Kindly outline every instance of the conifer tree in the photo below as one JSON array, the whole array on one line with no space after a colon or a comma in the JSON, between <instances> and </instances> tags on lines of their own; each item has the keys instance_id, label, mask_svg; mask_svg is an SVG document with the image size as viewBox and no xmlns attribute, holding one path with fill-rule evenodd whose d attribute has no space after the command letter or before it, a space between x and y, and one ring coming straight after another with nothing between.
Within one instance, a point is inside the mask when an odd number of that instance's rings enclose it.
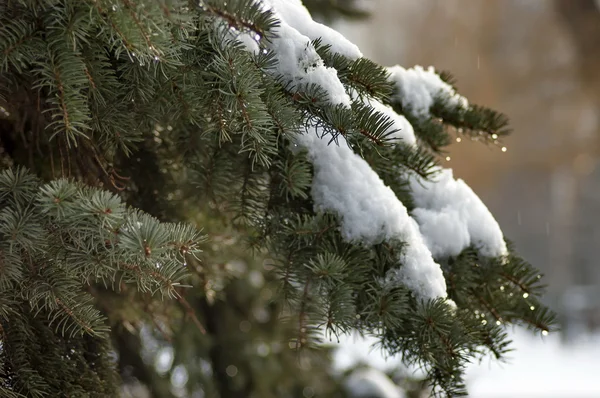
<instances>
[{"instance_id":1,"label":"conifer tree","mask_svg":"<svg viewBox=\"0 0 600 398\"><path fill-rule=\"evenodd\" d=\"M377 338L383 350L425 370L432 395L453 396L466 394L463 376L466 363L489 355L501 359L510 347L506 327L515 323L546 335L553 327L554 315L539 301L543 291L539 272L519 257L479 198L443 164L445 149L454 138L477 140L496 147L509 130L506 116L469 102L457 93L451 75L424 68L383 67L363 57L359 49L337 32L314 21L299 0L3 0L0 11L0 397L115 397L137 384L154 396L281 397L342 396L322 343L353 330Z\"/></svg>"}]
</instances>

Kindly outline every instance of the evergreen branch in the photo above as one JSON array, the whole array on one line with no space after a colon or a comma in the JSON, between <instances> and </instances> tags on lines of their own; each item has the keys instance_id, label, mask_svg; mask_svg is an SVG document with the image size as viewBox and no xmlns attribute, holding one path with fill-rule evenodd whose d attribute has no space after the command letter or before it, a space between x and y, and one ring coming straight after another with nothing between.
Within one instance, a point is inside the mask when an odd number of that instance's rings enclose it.
<instances>
[{"instance_id":1,"label":"evergreen branch","mask_svg":"<svg viewBox=\"0 0 600 398\"><path fill-rule=\"evenodd\" d=\"M63 115L63 120L67 133L70 133L72 129L71 123L69 117L69 113L67 109L65 98L65 94L61 76L59 71L55 69L54 74L57 84L58 93L59 95L60 107L62 111Z\"/></svg>"},{"instance_id":2,"label":"evergreen branch","mask_svg":"<svg viewBox=\"0 0 600 398\"><path fill-rule=\"evenodd\" d=\"M37 33L34 24L27 20L18 18L8 19L8 15L0 17L0 53L2 56L0 59L0 71L8 71L11 66L21 73L25 70L27 64L30 64L34 58L33 48L28 48L28 45L34 45L34 41Z\"/></svg>"},{"instance_id":3,"label":"evergreen branch","mask_svg":"<svg viewBox=\"0 0 600 398\"><path fill-rule=\"evenodd\" d=\"M347 80L348 84L371 97L380 99L384 101L388 99L392 92L392 86L389 80L389 74L386 69L366 58L360 58L349 64Z\"/></svg>"},{"instance_id":4,"label":"evergreen branch","mask_svg":"<svg viewBox=\"0 0 600 398\"><path fill-rule=\"evenodd\" d=\"M150 39L148 34L142 25L139 18L134 11L135 5L133 1L127 0L120 0L125 6L128 10L131 17L137 27L145 42L149 49L153 51L157 55L159 55L156 48L153 45Z\"/></svg>"},{"instance_id":5,"label":"evergreen branch","mask_svg":"<svg viewBox=\"0 0 600 398\"><path fill-rule=\"evenodd\" d=\"M202 0L199 5L201 9L226 21L229 26L240 30L247 29L257 33L268 40L270 31L280 23L273 17L270 11L263 11L258 2L251 0L234 0L225 2L212 0Z\"/></svg>"},{"instance_id":6,"label":"evergreen branch","mask_svg":"<svg viewBox=\"0 0 600 398\"><path fill-rule=\"evenodd\" d=\"M92 89L96 89L97 87L95 82L87 67L84 67L84 71L92 88Z\"/></svg>"},{"instance_id":7,"label":"evergreen branch","mask_svg":"<svg viewBox=\"0 0 600 398\"><path fill-rule=\"evenodd\" d=\"M55 301L58 306L71 318L82 328L90 335L95 335L97 334L91 326L83 320L79 318L69 306L68 306L61 300L57 297L55 297Z\"/></svg>"},{"instance_id":8,"label":"evergreen branch","mask_svg":"<svg viewBox=\"0 0 600 398\"><path fill-rule=\"evenodd\" d=\"M485 299L477 294L477 291L473 291L472 294L477 297L477 298L480 303L487 311L493 315L496 321L498 321L502 322L502 318L500 314L496 311L496 309L491 306Z\"/></svg>"},{"instance_id":9,"label":"evergreen branch","mask_svg":"<svg viewBox=\"0 0 600 398\"><path fill-rule=\"evenodd\" d=\"M109 12L101 7L100 0L90 0L94 5L100 15L109 20L110 25L112 28L118 35L123 42L125 47L130 51L134 51L135 47L130 43L111 17Z\"/></svg>"},{"instance_id":10,"label":"evergreen branch","mask_svg":"<svg viewBox=\"0 0 600 398\"><path fill-rule=\"evenodd\" d=\"M517 286L524 292L529 293L530 291L528 287L515 277L505 272L501 272L500 275L516 285Z\"/></svg>"},{"instance_id":11,"label":"evergreen branch","mask_svg":"<svg viewBox=\"0 0 600 398\"><path fill-rule=\"evenodd\" d=\"M175 287L179 285L179 283L175 282L155 271L142 269L139 265L135 264L124 263L120 262L119 266L124 269L134 271L135 274L142 278L149 275L156 283L167 290L169 296L172 294L177 296L177 291L176 293Z\"/></svg>"}]
</instances>

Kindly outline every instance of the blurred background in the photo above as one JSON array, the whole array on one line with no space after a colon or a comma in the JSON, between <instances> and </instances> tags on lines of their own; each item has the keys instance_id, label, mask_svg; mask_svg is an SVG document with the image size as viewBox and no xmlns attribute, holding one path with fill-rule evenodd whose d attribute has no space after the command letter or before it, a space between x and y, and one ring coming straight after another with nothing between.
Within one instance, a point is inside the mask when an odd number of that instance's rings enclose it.
<instances>
[{"instance_id":1,"label":"blurred background","mask_svg":"<svg viewBox=\"0 0 600 398\"><path fill-rule=\"evenodd\" d=\"M365 18L335 20L334 26L360 47L364 55L383 65L431 65L454 74L459 92L474 103L490 107L509 115L514 133L502 143L508 148L507 152L464 139L452 145L447 164L479 194L522 255L545 274L548 287L546 300L560 315L562 332L543 340L515 330L514 337L516 351L510 365L479 364L470 370L471 395L482 397L600 397L600 384L595 379L600 372L600 219L600 10L599 0L372 0L362 3L370 15ZM349 338L338 358L346 365L353 356L367 360L368 348ZM388 360L385 366L392 366L395 360Z\"/></svg>"}]
</instances>

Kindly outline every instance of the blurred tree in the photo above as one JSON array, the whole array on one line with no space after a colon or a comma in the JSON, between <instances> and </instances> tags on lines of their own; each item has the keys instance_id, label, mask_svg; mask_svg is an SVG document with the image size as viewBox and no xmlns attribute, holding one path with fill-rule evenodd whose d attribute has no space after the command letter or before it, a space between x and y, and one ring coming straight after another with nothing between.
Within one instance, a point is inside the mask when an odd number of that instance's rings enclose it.
<instances>
[{"instance_id":1,"label":"blurred tree","mask_svg":"<svg viewBox=\"0 0 600 398\"><path fill-rule=\"evenodd\" d=\"M303 2L304 6L309 9L314 18L330 23L335 20L341 18L353 20L359 19L363 19L369 16L369 12L364 1L358 0L308 0Z\"/></svg>"},{"instance_id":2,"label":"blurred tree","mask_svg":"<svg viewBox=\"0 0 600 398\"><path fill-rule=\"evenodd\" d=\"M582 78L582 80L590 83L587 87L590 95L596 98L598 104L600 104L600 78L597 72L600 65L600 9L599 2L594 0L583 0L577 1L559 0L555 0L555 7L560 17L567 29L573 39L577 53L577 60Z\"/></svg>"}]
</instances>

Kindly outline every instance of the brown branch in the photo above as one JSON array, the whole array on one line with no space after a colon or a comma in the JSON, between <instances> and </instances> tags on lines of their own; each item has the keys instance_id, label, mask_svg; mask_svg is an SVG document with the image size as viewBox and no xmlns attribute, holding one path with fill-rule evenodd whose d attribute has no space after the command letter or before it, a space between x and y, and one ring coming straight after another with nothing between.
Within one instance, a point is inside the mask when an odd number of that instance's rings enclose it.
<instances>
[{"instance_id":1,"label":"brown branch","mask_svg":"<svg viewBox=\"0 0 600 398\"><path fill-rule=\"evenodd\" d=\"M234 27L238 29L243 28L249 29L263 36L265 32L256 25L250 22L238 19L236 15L230 14L225 11L212 7L209 5L205 4L200 6L213 14L214 14L226 20L230 27Z\"/></svg>"},{"instance_id":2,"label":"brown branch","mask_svg":"<svg viewBox=\"0 0 600 398\"><path fill-rule=\"evenodd\" d=\"M527 324L535 327L542 330L543 331L548 331L549 329L548 325L543 324L535 322L529 319L525 318L520 318L520 320Z\"/></svg>"},{"instance_id":3,"label":"brown branch","mask_svg":"<svg viewBox=\"0 0 600 398\"><path fill-rule=\"evenodd\" d=\"M60 72L55 67L54 72L55 78L57 83L57 87L59 92L59 99L61 107L63 114L63 118L65 126L67 131L71 131L71 125L69 115L66 104L65 99L64 87L61 79Z\"/></svg>"},{"instance_id":4,"label":"brown branch","mask_svg":"<svg viewBox=\"0 0 600 398\"><path fill-rule=\"evenodd\" d=\"M151 271L145 272L139 265L124 263L119 263L122 267L133 271L139 275L149 275L158 280L162 282L167 286L173 290L174 290L174 286L172 281L155 271Z\"/></svg>"},{"instance_id":5,"label":"brown branch","mask_svg":"<svg viewBox=\"0 0 600 398\"><path fill-rule=\"evenodd\" d=\"M367 131L368 130L361 129L358 131L363 135L368 138L372 141L377 145L380 146L384 146L384 143L378 138Z\"/></svg>"},{"instance_id":6,"label":"brown branch","mask_svg":"<svg viewBox=\"0 0 600 398\"><path fill-rule=\"evenodd\" d=\"M502 321L502 318L498 312L481 297L480 296L476 296L478 300L494 317L497 321Z\"/></svg>"},{"instance_id":7,"label":"brown branch","mask_svg":"<svg viewBox=\"0 0 600 398\"><path fill-rule=\"evenodd\" d=\"M452 346L448 338L435 328L435 324L432 318L428 317L426 321L427 324L432 328L435 333L445 346L450 356L456 356L456 352Z\"/></svg>"},{"instance_id":8,"label":"brown branch","mask_svg":"<svg viewBox=\"0 0 600 398\"><path fill-rule=\"evenodd\" d=\"M523 284L517 279L511 275L504 273L500 273L501 276L518 286L522 291L529 293L531 291L530 290L527 286Z\"/></svg>"},{"instance_id":9,"label":"brown branch","mask_svg":"<svg viewBox=\"0 0 600 398\"><path fill-rule=\"evenodd\" d=\"M4 56L8 56L13 50L22 44L29 39L33 37L33 35L27 35L16 42L11 46L7 47L3 52Z\"/></svg>"},{"instance_id":10,"label":"brown branch","mask_svg":"<svg viewBox=\"0 0 600 398\"><path fill-rule=\"evenodd\" d=\"M75 320L78 325L79 325L91 335L95 335L96 334L92 328L86 323L77 317L72 310L57 297L56 296L55 301L69 316Z\"/></svg>"},{"instance_id":11,"label":"brown branch","mask_svg":"<svg viewBox=\"0 0 600 398\"><path fill-rule=\"evenodd\" d=\"M194 310L187 300L178 292L176 292L176 296L179 303L186 309L186 313L188 317L190 317L195 324L196 326L202 334L206 334L206 331L202 324L197 317L195 312Z\"/></svg>"},{"instance_id":12,"label":"brown branch","mask_svg":"<svg viewBox=\"0 0 600 398\"><path fill-rule=\"evenodd\" d=\"M157 56L160 55L159 51L155 48L151 41L149 36L142 25L139 19L135 13L133 9L136 5L134 3L128 0L121 0L129 11L131 16L143 37L146 44Z\"/></svg>"},{"instance_id":13,"label":"brown branch","mask_svg":"<svg viewBox=\"0 0 600 398\"><path fill-rule=\"evenodd\" d=\"M116 32L119 36L125 45L125 47L130 51L132 51L136 48L128 42L125 36L116 25L113 20L106 11L103 10L98 4L97 0L93 0L94 5L95 4L96 8L100 14L106 16L111 26Z\"/></svg>"},{"instance_id":14,"label":"brown branch","mask_svg":"<svg viewBox=\"0 0 600 398\"><path fill-rule=\"evenodd\" d=\"M96 85L90 73L88 68L86 67L84 67L84 71L93 89L96 89Z\"/></svg>"}]
</instances>

